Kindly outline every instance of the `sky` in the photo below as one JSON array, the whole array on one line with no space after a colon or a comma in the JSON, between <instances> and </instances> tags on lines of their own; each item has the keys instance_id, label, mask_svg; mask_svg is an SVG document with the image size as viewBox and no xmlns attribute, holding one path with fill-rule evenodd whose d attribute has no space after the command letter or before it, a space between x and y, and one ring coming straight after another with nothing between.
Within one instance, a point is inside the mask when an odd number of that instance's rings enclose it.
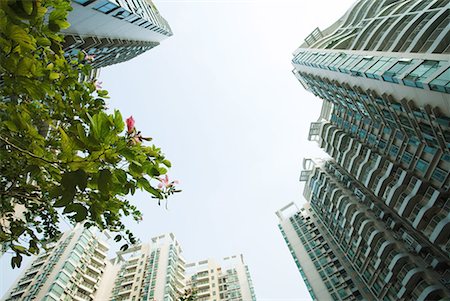
<instances>
[{"instance_id":1,"label":"sky","mask_svg":"<svg viewBox=\"0 0 450 301\"><path fill-rule=\"evenodd\" d=\"M291 72L292 53L315 28L325 29L344 14L355 0L285 0L269 1L213 0L183 1L160 0L155 2L161 14L168 20L174 34L155 48L128 62L104 68L100 76L104 88L110 92L109 108L119 109L125 118L132 115L136 122L136 128L160 147L174 167L168 172L171 179L180 181L179 187L183 191L169 199L167 206L160 206L145 193L137 193L130 199L143 211L144 219L140 224L130 223L131 230L144 242L162 233L173 232L182 246L185 259L189 262L210 258L219 258L242 253L250 271L258 301L307 301L310 297L278 228L278 221L275 212L290 202L303 203L302 186L298 181L303 158L319 157L323 154L315 143L307 141L309 125L319 117L321 101L305 90ZM10 271L9 258L5 255L0 261L0 297L4 294L16 278L18 271Z\"/></svg>"}]
</instances>

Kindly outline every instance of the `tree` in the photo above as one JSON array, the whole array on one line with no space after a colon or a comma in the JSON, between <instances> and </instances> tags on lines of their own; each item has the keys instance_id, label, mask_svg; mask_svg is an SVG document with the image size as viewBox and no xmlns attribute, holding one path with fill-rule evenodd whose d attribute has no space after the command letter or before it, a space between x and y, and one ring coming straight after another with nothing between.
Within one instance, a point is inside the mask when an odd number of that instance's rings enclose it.
<instances>
[{"instance_id":1,"label":"tree","mask_svg":"<svg viewBox=\"0 0 450 301\"><path fill-rule=\"evenodd\" d=\"M91 70L88 57L81 51L77 57L67 58L61 48L62 36L60 30L68 27L67 15L71 8L69 0L0 0L0 241L6 249L16 253L11 262L12 268L21 266L22 255L36 254L50 242L56 240L60 234L58 224L62 216L73 223L84 222L87 227L94 226L117 233L115 240L126 239L123 249L136 242L136 238L126 228L121 220L125 216L130 216L138 222L142 218L139 210L127 200L127 195L134 194L136 189L143 189L159 201L176 192L175 182L162 177L172 165L155 145L145 146L143 141L150 140L136 130L132 118L127 119L127 128L119 111L110 114L106 112L105 99L109 94L94 81L80 81L80 76L89 77Z\"/></svg>"}]
</instances>

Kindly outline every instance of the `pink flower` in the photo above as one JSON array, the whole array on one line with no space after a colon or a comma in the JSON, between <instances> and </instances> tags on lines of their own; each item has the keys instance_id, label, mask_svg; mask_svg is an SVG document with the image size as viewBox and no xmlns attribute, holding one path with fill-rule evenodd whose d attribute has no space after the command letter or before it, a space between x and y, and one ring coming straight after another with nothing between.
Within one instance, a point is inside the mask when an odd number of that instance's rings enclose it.
<instances>
[{"instance_id":1,"label":"pink flower","mask_svg":"<svg viewBox=\"0 0 450 301\"><path fill-rule=\"evenodd\" d=\"M102 82L100 81L95 80L94 84L96 89L97 90L101 90L102 89L102 85L101 87Z\"/></svg>"},{"instance_id":2,"label":"pink flower","mask_svg":"<svg viewBox=\"0 0 450 301\"><path fill-rule=\"evenodd\" d=\"M165 175L165 177L159 179L160 183L158 184L158 188L160 189L165 188L169 188L180 182L176 180L175 181L169 182L169 179L167 175Z\"/></svg>"},{"instance_id":3,"label":"pink flower","mask_svg":"<svg viewBox=\"0 0 450 301\"><path fill-rule=\"evenodd\" d=\"M132 116L130 116L130 117L126 119L127 129L128 133L130 133L134 130L135 124L135 122Z\"/></svg>"},{"instance_id":4,"label":"pink flower","mask_svg":"<svg viewBox=\"0 0 450 301\"><path fill-rule=\"evenodd\" d=\"M84 59L88 61L93 61L95 57L95 55L90 55L85 51L83 49L82 53L83 52L85 56Z\"/></svg>"}]
</instances>

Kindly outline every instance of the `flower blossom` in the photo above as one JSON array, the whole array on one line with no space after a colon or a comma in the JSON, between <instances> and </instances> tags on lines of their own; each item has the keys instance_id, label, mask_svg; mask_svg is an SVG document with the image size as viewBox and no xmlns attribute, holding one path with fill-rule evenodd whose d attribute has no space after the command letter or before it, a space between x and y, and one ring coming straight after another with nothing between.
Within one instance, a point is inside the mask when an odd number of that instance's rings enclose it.
<instances>
[{"instance_id":1,"label":"flower blossom","mask_svg":"<svg viewBox=\"0 0 450 301\"><path fill-rule=\"evenodd\" d=\"M159 179L160 183L158 184L158 188L160 189L165 188L169 188L174 186L174 185L179 183L180 182L176 180L171 182L170 182L168 177L166 174L165 177Z\"/></svg>"},{"instance_id":2,"label":"flower blossom","mask_svg":"<svg viewBox=\"0 0 450 301\"><path fill-rule=\"evenodd\" d=\"M85 51L83 49L82 53L83 52L85 56L84 59L90 62L91 62L95 59L95 55L90 55Z\"/></svg>"},{"instance_id":3,"label":"flower blossom","mask_svg":"<svg viewBox=\"0 0 450 301\"><path fill-rule=\"evenodd\" d=\"M96 90L101 90L102 88L101 84L103 83L100 81L95 80L94 83Z\"/></svg>"},{"instance_id":4,"label":"flower blossom","mask_svg":"<svg viewBox=\"0 0 450 301\"><path fill-rule=\"evenodd\" d=\"M134 121L133 116L130 116L130 117L126 119L127 130L129 134L130 133L134 130L135 126L135 119Z\"/></svg>"}]
</instances>

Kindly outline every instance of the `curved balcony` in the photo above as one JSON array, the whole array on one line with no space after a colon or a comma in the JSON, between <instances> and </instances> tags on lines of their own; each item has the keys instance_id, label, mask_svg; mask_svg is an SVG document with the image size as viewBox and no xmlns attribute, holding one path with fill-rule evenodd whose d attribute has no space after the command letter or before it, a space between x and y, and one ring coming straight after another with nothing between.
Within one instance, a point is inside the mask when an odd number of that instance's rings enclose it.
<instances>
[{"instance_id":1,"label":"curved balcony","mask_svg":"<svg viewBox=\"0 0 450 301\"><path fill-rule=\"evenodd\" d=\"M411 269L407 269L406 265L399 274L399 277L400 281L403 277L402 283L401 281L402 287L400 290L397 294L398 299L399 298L403 298L407 293L407 292L411 292L414 288L422 279L422 275L424 271L424 269L416 267L414 267ZM403 276L402 272L406 270L406 274Z\"/></svg>"},{"instance_id":2,"label":"curved balcony","mask_svg":"<svg viewBox=\"0 0 450 301\"><path fill-rule=\"evenodd\" d=\"M422 229L427 224L427 220L434 214L438 212L441 208L437 208L436 204L439 203L440 197L439 199L440 192L431 187L429 187L425 195L421 201L415 206L412 213L411 212L410 220L413 220L413 227L417 229Z\"/></svg>"},{"instance_id":3,"label":"curved balcony","mask_svg":"<svg viewBox=\"0 0 450 301\"><path fill-rule=\"evenodd\" d=\"M386 187L394 177L394 176L392 172L393 168L394 165L390 162L386 161L384 166L383 168L384 172L381 172L379 176L377 176L378 180L378 181L375 182L376 186L374 190L374 194L378 196L382 195Z\"/></svg>"},{"instance_id":4,"label":"curved balcony","mask_svg":"<svg viewBox=\"0 0 450 301\"><path fill-rule=\"evenodd\" d=\"M375 173L380 170L380 168L382 161L382 157L376 153L372 153L367 163L363 165L362 166L360 173L360 180L363 184L365 187L370 188L373 183L374 178L374 173Z\"/></svg>"},{"instance_id":5,"label":"curved balcony","mask_svg":"<svg viewBox=\"0 0 450 301\"><path fill-rule=\"evenodd\" d=\"M386 161L383 158L376 167L374 171L369 176L366 180L365 182L365 186L373 192L376 188L377 185L382 177L386 174L390 164L390 162Z\"/></svg>"},{"instance_id":6,"label":"curved balcony","mask_svg":"<svg viewBox=\"0 0 450 301\"><path fill-rule=\"evenodd\" d=\"M440 286L436 285L429 285L424 289L417 299L417 301L440 300L443 296L442 295L442 289Z\"/></svg>"},{"instance_id":7,"label":"curved balcony","mask_svg":"<svg viewBox=\"0 0 450 301\"><path fill-rule=\"evenodd\" d=\"M345 151L342 154L342 156L340 162L339 162L342 167L346 170L347 170L348 164L350 159L354 156L355 156L358 150L357 143L354 139L350 139L349 143L343 147L345 147Z\"/></svg>"},{"instance_id":8,"label":"curved balcony","mask_svg":"<svg viewBox=\"0 0 450 301\"><path fill-rule=\"evenodd\" d=\"M347 197L345 195L341 194L338 198L337 202L336 203L336 207L338 211L344 215L345 215L344 210L346 210L342 207L346 205L346 203L342 201ZM342 193L341 191L338 192Z\"/></svg>"},{"instance_id":9,"label":"curved balcony","mask_svg":"<svg viewBox=\"0 0 450 301\"><path fill-rule=\"evenodd\" d=\"M351 218L355 211L356 205L356 203L353 203L348 200L348 198L346 198L345 201L346 201L344 205L344 209L342 212L343 215L346 219L351 221L352 220Z\"/></svg>"},{"instance_id":10,"label":"curved balcony","mask_svg":"<svg viewBox=\"0 0 450 301\"><path fill-rule=\"evenodd\" d=\"M436 218L436 220L440 220L436 226L431 234L430 239L431 242L439 244L443 243L449 239L450 227L450 212L445 215L445 213L442 213L438 215L432 219L432 223Z\"/></svg>"},{"instance_id":11,"label":"curved balcony","mask_svg":"<svg viewBox=\"0 0 450 301\"><path fill-rule=\"evenodd\" d=\"M364 165L368 165L365 163L368 163L371 154L371 150L366 147L363 147L360 157L358 155L354 161L350 163L350 174L355 175L356 178L359 179L360 174Z\"/></svg>"},{"instance_id":12,"label":"curved balcony","mask_svg":"<svg viewBox=\"0 0 450 301\"><path fill-rule=\"evenodd\" d=\"M387 241L383 242L376 254L376 255L378 258L375 263L374 267L375 267L376 270L380 265L382 263L382 259L385 259L388 254L394 249L395 245L396 244L392 241L386 240Z\"/></svg>"},{"instance_id":13,"label":"curved balcony","mask_svg":"<svg viewBox=\"0 0 450 301\"><path fill-rule=\"evenodd\" d=\"M418 179L414 178L415 179L416 179L415 183L413 183L413 179L411 181L409 186L408 184L408 188L409 192L404 199L400 202L400 199L396 205L398 208L397 212L398 212L400 216L406 217L409 216L414 207L415 204L421 199L421 195L418 192L422 184L422 181Z\"/></svg>"},{"instance_id":14,"label":"curved balcony","mask_svg":"<svg viewBox=\"0 0 450 301\"><path fill-rule=\"evenodd\" d=\"M400 193L404 191L408 187L405 182L407 175L408 175L406 171L399 169L398 169L396 173L393 177L389 177L387 181L385 182L386 188L383 194L383 198L388 206L393 207L398 199Z\"/></svg>"},{"instance_id":15,"label":"curved balcony","mask_svg":"<svg viewBox=\"0 0 450 301\"><path fill-rule=\"evenodd\" d=\"M388 268L389 272L384 280L386 284L387 283L391 280L394 275L397 275L401 268L407 263L408 259L408 254L406 253L400 253L396 255L395 255L391 262L389 263Z\"/></svg>"},{"instance_id":16,"label":"curved balcony","mask_svg":"<svg viewBox=\"0 0 450 301\"><path fill-rule=\"evenodd\" d=\"M325 123L322 128L320 132L320 137L322 137L321 141L320 139L320 144L319 144L321 148L324 148L325 146L325 144L328 140L329 133L332 128L335 127L333 124L329 123Z\"/></svg>"}]
</instances>

